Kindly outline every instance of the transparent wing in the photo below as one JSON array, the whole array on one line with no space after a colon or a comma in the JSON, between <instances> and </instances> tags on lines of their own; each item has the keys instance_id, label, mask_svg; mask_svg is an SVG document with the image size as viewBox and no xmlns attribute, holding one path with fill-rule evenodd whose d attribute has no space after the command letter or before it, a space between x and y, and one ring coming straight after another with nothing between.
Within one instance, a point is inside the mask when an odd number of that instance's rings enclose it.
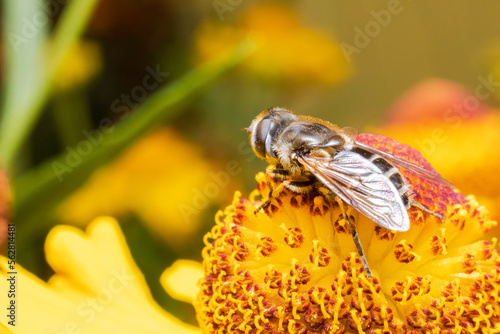
<instances>
[{"instance_id":1,"label":"transparent wing","mask_svg":"<svg viewBox=\"0 0 500 334\"><path fill-rule=\"evenodd\" d=\"M390 180L374 165L358 154L350 151L341 151L331 158L320 158L312 156L299 157L299 161L329 189L346 203L379 225L394 231L407 231L410 226L408 214L404 204L397 190Z\"/></svg>"},{"instance_id":2,"label":"transparent wing","mask_svg":"<svg viewBox=\"0 0 500 334\"><path fill-rule=\"evenodd\" d=\"M354 145L362 148L370 152L378 155L385 159L392 164L408 170L417 174L433 182L438 183L451 188L456 188L453 184L443 178L438 174L416 165L398 157L390 153L382 151L361 142L355 141Z\"/></svg>"}]
</instances>

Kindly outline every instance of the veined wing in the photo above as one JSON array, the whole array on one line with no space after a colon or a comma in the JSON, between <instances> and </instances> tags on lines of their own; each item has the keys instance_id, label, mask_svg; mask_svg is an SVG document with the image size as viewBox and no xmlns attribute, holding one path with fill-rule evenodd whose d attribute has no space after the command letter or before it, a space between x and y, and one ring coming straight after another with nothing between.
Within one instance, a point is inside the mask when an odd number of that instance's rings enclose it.
<instances>
[{"instance_id":1,"label":"veined wing","mask_svg":"<svg viewBox=\"0 0 500 334\"><path fill-rule=\"evenodd\" d=\"M352 207L379 225L394 231L407 231L410 226L409 216L397 189L389 179L372 163L355 152L346 150L339 152L331 158L320 158L312 156L299 157L299 161L329 189Z\"/></svg>"},{"instance_id":2,"label":"veined wing","mask_svg":"<svg viewBox=\"0 0 500 334\"><path fill-rule=\"evenodd\" d=\"M450 182L441 177L440 175L400 158L390 153L382 151L359 141L355 141L354 145L364 149L385 159L393 165L401 167L417 174L431 181L452 188L456 187Z\"/></svg>"}]
</instances>

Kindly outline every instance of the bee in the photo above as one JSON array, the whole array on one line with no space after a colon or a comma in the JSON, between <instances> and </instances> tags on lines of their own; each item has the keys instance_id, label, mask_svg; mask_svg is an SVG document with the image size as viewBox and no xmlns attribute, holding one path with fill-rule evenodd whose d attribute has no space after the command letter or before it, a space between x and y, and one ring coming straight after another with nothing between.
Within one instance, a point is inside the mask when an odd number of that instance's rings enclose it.
<instances>
[{"instance_id":1,"label":"bee","mask_svg":"<svg viewBox=\"0 0 500 334\"><path fill-rule=\"evenodd\" d=\"M347 204L380 226L394 231L403 232L410 228L410 219L407 211L412 205L442 219L443 217L429 210L421 204L411 198L412 192L396 166L413 172L429 180L450 187L454 186L437 174L400 158L390 153L382 151L356 140L357 131L352 128L339 128L326 121L308 116L298 116L286 109L276 107L265 110L254 119L247 131L250 136L251 145L254 152L258 157L271 165L266 171L268 177L281 182L275 190L271 189L269 197L256 211L269 206L272 198L277 196L284 188L300 193L307 193L315 189L325 192L339 203L343 217L347 221L356 247L368 277L372 276L368 265L356 230L346 214L343 204Z\"/></svg>"}]
</instances>

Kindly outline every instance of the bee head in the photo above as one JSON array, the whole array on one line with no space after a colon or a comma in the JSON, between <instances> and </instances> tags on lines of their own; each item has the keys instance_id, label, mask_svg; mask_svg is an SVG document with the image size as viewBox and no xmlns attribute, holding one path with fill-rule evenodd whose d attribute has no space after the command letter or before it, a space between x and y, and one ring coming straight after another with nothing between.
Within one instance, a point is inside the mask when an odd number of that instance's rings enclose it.
<instances>
[{"instance_id":1,"label":"bee head","mask_svg":"<svg viewBox=\"0 0 500 334\"><path fill-rule=\"evenodd\" d=\"M273 146L273 144L280 133L292 122L296 120L296 116L288 110L279 107L275 107L266 110L259 114L253 121L247 131L250 135L251 146L256 155L261 159L269 163L274 164L278 162L278 158L277 153Z\"/></svg>"}]
</instances>

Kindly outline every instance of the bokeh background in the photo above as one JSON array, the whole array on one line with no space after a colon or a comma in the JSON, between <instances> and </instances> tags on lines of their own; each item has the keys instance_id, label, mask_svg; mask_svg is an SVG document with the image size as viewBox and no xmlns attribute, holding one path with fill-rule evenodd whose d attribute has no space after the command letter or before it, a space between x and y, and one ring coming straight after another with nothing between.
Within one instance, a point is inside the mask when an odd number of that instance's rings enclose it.
<instances>
[{"instance_id":1,"label":"bokeh background","mask_svg":"<svg viewBox=\"0 0 500 334\"><path fill-rule=\"evenodd\" d=\"M229 204L236 189L247 195L255 187L254 174L266 166L253 155L244 129L260 111L277 105L356 129L391 134L403 142L426 141L436 128L444 131L446 139L433 140L434 149L422 153L437 165L451 156L467 161L470 154L479 146L489 162L468 165L466 177L454 168L442 174L457 184L475 174L485 178L496 173L499 155L496 145L500 88L500 46L499 3L495 1L332 1L252 1L230 0L192 1L148 0L65 1L61 0L6 0L2 2L1 72L2 76L2 112L0 122L0 153L11 184L12 219L18 224L18 259L20 264L45 279L53 273L44 260L43 243L49 229L58 224L72 224L83 227L98 215L112 215L120 221L133 255L149 283L156 300L170 312L186 322L195 323L194 309L167 296L157 280L163 270L179 258L200 260L204 234L211 228L215 212ZM462 121L486 112L490 121L456 129L442 114L473 96L480 102ZM479 181L465 190L472 193L480 187L492 211L497 200L496 182ZM423 124L438 124L422 130L412 138L407 138L420 116ZM478 98L476 89L480 84L485 97ZM394 122L395 114L404 121ZM418 92L410 90L420 84Z\"/></svg>"}]
</instances>

